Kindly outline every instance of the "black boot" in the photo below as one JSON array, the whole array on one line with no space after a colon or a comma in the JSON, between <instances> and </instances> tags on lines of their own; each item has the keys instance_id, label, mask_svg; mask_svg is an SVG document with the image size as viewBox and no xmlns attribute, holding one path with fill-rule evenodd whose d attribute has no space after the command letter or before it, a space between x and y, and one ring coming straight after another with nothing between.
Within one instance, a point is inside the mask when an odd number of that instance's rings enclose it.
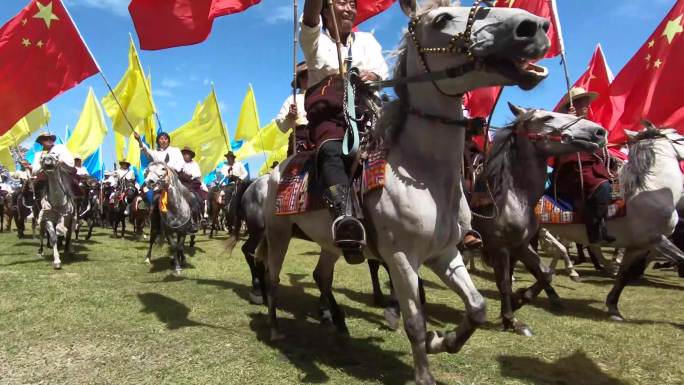
<instances>
[{"instance_id":1,"label":"black boot","mask_svg":"<svg viewBox=\"0 0 684 385\"><path fill-rule=\"evenodd\" d=\"M608 234L606 221L605 218L601 218L599 222L599 226L601 234L601 238L607 243L611 243L616 241L616 238Z\"/></svg>"},{"instance_id":2,"label":"black boot","mask_svg":"<svg viewBox=\"0 0 684 385\"><path fill-rule=\"evenodd\" d=\"M351 215L351 209L348 204L349 200L349 188L345 185L335 185L327 189L324 194L324 197L332 209L333 214L335 218L332 227L334 243L342 249L346 260L350 264L359 264L364 262L364 257L362 251L366 244L365 230L362 223L356 218Z\"/></svg>"},{"instance_id":3,"label":"black boot","mask_svg":"<svg viewBox=\"0 0 684 385\"><path fill-rule=\"evenodd\" d=\"M600 223L600 218L597 218L592 212L588 212L584 214L588 216L585 223L589 242L589 244L596 244L600 242L602 238Z\"/></svg>"}]
</instances>

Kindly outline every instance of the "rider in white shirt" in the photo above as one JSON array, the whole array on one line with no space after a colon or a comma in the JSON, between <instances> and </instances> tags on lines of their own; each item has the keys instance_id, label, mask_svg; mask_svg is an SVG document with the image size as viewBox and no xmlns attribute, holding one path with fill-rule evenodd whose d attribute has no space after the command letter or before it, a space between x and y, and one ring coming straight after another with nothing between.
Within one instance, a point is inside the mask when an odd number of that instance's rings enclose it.
<instances>
[{"instance_id":1,"label":"rider in white shirt","mask_svg":"<svg viewBox=\"0 0 684 385\"><path fill-rule=\"evenodd\" d=\"M179 173L179 178L181 181L193 194L194 199L190 202L192 210L191 227L191 232L197 232L198 230L202 215L202 208L203 204L206 200L206 193L202 188L202 180L201 170L199 164L194 161L195 153L193 150L186 146L181 151L184 159L184 163Z\"/></svg>"},{"instance_id":2,"label":"rider in white shirt","mask_svg":"<svg viewBox=\"0 0 684 385\"><path fill-rule=\"evenodd\" d=\"M308 149L308 131L306 128L308 121L306 117L305 104L305 92L308 86L308 71L306 62L302 62L297 65L297 82L293 80L291 84L292 88L297 90L296 95L290 94L283 104L275 120L276 125L284 134L292 130L288 152L288 156L292 155L293 148L298 152Z\"/></svg>"},{"instance_id":3,"label":"rider in white shirt","mask_svg":"<svg viewBox=\"0 0 684 385\"><path fill-rule=\"evenodd\" d=\"M74 155L74 166L76 169L76 175L78 176L87 177L91 176L87 170L82 164L83 157L79 154L75 154L77 155Z\"/></svg>"},{"instance_id":4,"label":"rider in white shirt","mask_svg":"<svg viewBox=\"0 0 684 385\"><path fill-rule=\"evenodd\" d=\"M34 159L32 166L34 174L37 174L41 169L41 160L45 155L50 154L62 163L70 167L74 168L74 159L72 155L65 145L59 144L55 144L56 136L43 131L36 139L36 142L43 146L43 151L37 154Z\"/></svg>"},{"instance_id":5,"label":"rider in white shirt","mask_svg":"<svg viewBox=\"0 0 684 385\"><path fill-rule=\"evenodd\" d=\"M141 139L138 133L134 132L133 134L137 141L143 154L152 162L165 162L172 168L179 173L184 163L183 156L179 148L170 146L170 136L166 133L163 132L158 135L156 140L157 146L157 150L150 150L147 146ZM168 162L166 159L168 156Z\"/></svg>"},{"instance_id":6,"label":"rider in white shirt","mask_svg":"<svg viewBox=\"0 0 684 385\"><path fill-rule=\"evenodd\" d=\"M128 188L134 188L138 191L139 186L136 180L136 176L134 170L130 168L131 164L126 159L122 159L119 163L119 168L115 171L114 175L116 178L117 184L120 188L120 192L125 193L128 191ZM125 212L124 210L124 215L128 215L130 211L130 203L127 202Z\"/></svg>"},{"instance_id":7,"label":"rider in white shirt","mask_svg":"<svg viewBox=\"0 0 684 385\"><path fill-rule=\"evenodd\" d=\"M218 172L217 179L223 183L228 182L241 182L246 180L249 178L249 174L246 168L241 162L237 161L235 156L233 152L229 151L225 156L227 158L227 162L220 168Z\"/></svg>"}]
</instances>

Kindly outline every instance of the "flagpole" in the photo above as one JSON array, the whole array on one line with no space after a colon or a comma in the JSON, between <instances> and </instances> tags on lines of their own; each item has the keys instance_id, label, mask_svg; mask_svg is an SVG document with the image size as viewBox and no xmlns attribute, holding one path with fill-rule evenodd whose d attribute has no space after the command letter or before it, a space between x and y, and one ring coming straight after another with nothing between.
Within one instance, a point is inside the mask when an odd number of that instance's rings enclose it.
<instances>
[{"instance_id":1,"label":"flagpole","mask_svg":"<svg viewBox=\"0 0 684 385\"><path fill-rule=\"evenodd\" d=\"M292 90L293 104L297 105L297 89L299 85L298 83L297 70L297 57L298 35L298 0L293 0L293 43L293 85ZM292 154L296 154L297 143L296 136L296 118L292 133L293 139L291 143L292 148L291 149Z\"/></svg>"},{"instance_id":2,"label":"flagpole","mask_svg":"<svg viewBox=\"0 0 684 385\"><path fill-rule=\"evenodd\" d=\"M560 49L561 62L563 66L565 79L566 83L566 87L568 95L570 94L571 86L569 74L566 54L562 32L556 1L554 0L547 0L552 11L553 20L552 21L555 27L557 33ZM572 98L569 98L569 106L572 110L574 108L574 104Z\"/></svg>"},{"instance_id":3,"label":"flagpole","mask_svg":"<svg viewBox=\"0 0 684 385\"><path fill-rule=\"evenodd\" d=\"M339 70L340 77L344 77L345 72L341 49L342 47L336 16L335 7L335 0L326 0L331 11L333 24L333 36L335 40L336 44L338 60Z\"/></svg>"}]
</instances>

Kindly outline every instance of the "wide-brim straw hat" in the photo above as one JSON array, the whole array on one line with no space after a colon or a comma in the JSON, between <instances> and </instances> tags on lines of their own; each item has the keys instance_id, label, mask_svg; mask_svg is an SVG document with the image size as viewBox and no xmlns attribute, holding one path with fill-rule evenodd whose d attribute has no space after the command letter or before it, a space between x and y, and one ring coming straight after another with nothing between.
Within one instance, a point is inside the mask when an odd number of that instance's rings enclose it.
<instances>
[{"instance_id":1,"label":"wide-brim straw hat","mask_svg":"<svg viewBox=\"0 0 684 385\"><path fill-rule=\"evenodd\" d=\"M189 153L192 158L193 158L197 155L196 154L192 149L187 146L185 146L181 151L181 153Z\"/></svg>"},{"instance_id":2,"label":"wide-brim straw hat","mask_svg":"<svg viewBox=\"0 0 684 385\"><path fill-rule=\"evenodd\" d=\"M227 158L231 157L236 158L236 157L233 151L230 151L223 156Z\"/></svg>"},{"instance_id":3,"label":"wide-brim straw hat","mask_svg":"<svg viewBox=\"0 0 684 385\"><path fill-rule=\"evenodd\" d=\"M301 62L297 64L296 71L297 83L295 86L295 81L294 79L291 83L291 87L294 88L296 87L299 88L299 80L302 75L303 77L303 74L308 73L308 67L306 63L307 62Z\"/></svg>"},{"instance_id":4,"label":"wide-brim straw hat","mask_svg":"<svg viewBox=\"0 0 684 385\"><path fill-rule=\"evenodd\" d=\"M45 132L41 132L36 138L35 142L37 143L41 143L43 141L41 140L50 139L56 142L56 135L50 133L46 131Z\"/></svg>"},{"instance_id":5,"label":"wide-brim straw hat","mask_svg":"<svg viewBox=\"0 0 684 385\"><path fill-rule=\"evenodd\" d=\"M124 164L128 164L130 167L131 163L125 159L123 159L119 161L118 164L120 165Z\"/></svg>"},{"instance_id":6,"label":"wide-brim straw hat","mask_svg":"<svg viewBox=\"0 0 684 385\"><path fill-rule=\"evenodd\" d=\"M81 154L77 153L76 154L75 153L73 157L74 159L75 160L83 160L83 156Z\"/></svg>"},{"instance_id":7,"label":"wide-brim straw hat","mask_svg":"<svg viewBox=\"0 0 684 385\"><path fill-rule=\"evenodd\" d=\"M570 100L575 101L584 98L589 98L589 103L593 102L597 97L598 99L599 94L595 92L586 90L582 87L573 87L562 99L558 108L559 112L568 112L570 104Z\"/></svg>"}]
</instances>

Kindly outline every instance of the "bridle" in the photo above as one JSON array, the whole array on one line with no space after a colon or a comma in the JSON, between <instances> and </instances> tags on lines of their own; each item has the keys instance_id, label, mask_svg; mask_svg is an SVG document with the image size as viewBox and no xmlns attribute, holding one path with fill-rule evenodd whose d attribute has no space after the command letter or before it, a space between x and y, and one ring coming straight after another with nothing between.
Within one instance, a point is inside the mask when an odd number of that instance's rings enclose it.
<instances>
[{"instance_id":1,"label":"bridle","mask_svg":"<svg viewBox=\"0 0 684 385\"><path fill-rule=\"evenodd\" d=\"M483 4L489 6L491 1L479 0L474 2L470 10L465 30L453 35L446 47L421 47L416 31L421 17L413 17L408 26L408 34L412 43L417 51L424 73L409 77L395 78L390 80L369 82L369 86L380 88L392 87L412 83L431 82L438 91L443 95L450 97L462 97L463 93L455 94L448 94L442 91L438 86L436 82L440 80L457 78L475 70L483 68L485 65L483 61L475 58L471 50L472 42L471 36L475 20L478 13L483 7ZM443 54L451 54L459 52L465 55L468 59L466 63L439 71L432 71L427 63L426 55Z\"/></svg>"},{"instance_id":2,"label":"bridle","mask_svg":"<svg viewBox=\"0 0 684 385\"><path fill-rule=\"evenodd\" d=\"M560 127L554 129L548 134L537 132L532 133L530 132L518 132L517 127L524 123L521 121L516 125L516 130L515 135L521 137L526 137L530 141L534 143L541 142L549 142L560 143L564 141L568 136L563 136L563 132L578 123L585 118L581 117L578 117Z\"/></svg>"}]
</instances>

